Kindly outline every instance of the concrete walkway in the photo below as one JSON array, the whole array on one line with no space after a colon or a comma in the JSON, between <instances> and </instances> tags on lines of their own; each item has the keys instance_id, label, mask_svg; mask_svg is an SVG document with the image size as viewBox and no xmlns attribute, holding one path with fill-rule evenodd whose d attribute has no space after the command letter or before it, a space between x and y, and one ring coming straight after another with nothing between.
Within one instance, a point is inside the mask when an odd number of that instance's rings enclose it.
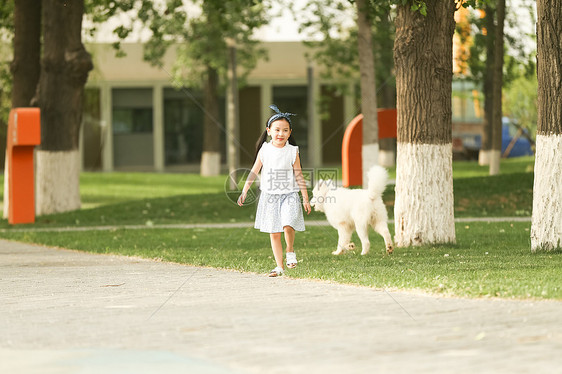
<instances>
[{"instance_id":1,"label":"concrete walkway","mask_svg":"<svg viewBox=\"0 0 562 374\"><path fill-rule=\"evenodd\" d=\"M268 278L264 275L215 270L132 258L97 255L4 241L0 241L0 373L339 373L562 373L562 302L456 299L292 279L288 277Z\"/></svg>"}]
</instances>

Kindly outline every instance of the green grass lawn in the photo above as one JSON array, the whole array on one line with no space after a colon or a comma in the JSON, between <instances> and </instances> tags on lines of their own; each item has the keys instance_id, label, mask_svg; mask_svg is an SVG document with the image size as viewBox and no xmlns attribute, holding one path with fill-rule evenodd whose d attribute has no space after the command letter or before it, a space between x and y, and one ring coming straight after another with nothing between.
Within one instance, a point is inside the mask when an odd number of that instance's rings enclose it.
<instances>
[{"instance_id":1,"label":"green grass lawn","mask_svg":"<svg viewBox=\"0 0 562 374\"><path fill-rule=\"evenodd\" d=\"M239 196L237 192L225 193L226 176L205 178L192 174L122 173L82 173L81 178L81 193L84 210L38 217L33 227L90 226L107 225L146 225L196 223L242 222L254 220L255 205L249 205L241 208L232 202ZM455 217L464 217L531 216L533 173L529 171L533 164L533 158L503 160L501 168L503 174L493 177L487 176L487 168L478 166L475 162L454 162L453 167L454 173ZM394 200L394 185L389 185L383 197L388 209L389 216L393 218ZM312 212L310 219L324 219L323 214ZM6 220L0 220L0 228L10 228ZM391 168L389 172L392 179L396 173Z\"/></svg>"},{"instance_id":2,"label":"green grass lawn","mask_svg":"<svg viewBox=\"0 0 562 374\"><path fill-rule=\"evenodd\" d=\"M203 178L195 174L136 173L123 173L119 172L103 173L86 172L81 174L80 183L81 200L84 208L89 208L125 202L133 200L152 199L181 195L189 195L205 193L210 194L223 192L226 176L211 177Z\"/></svg>"},{"instance_id":3,"label":"green grass lawn","mask_svg":"<svg viewBox=\"0 0 562 374\"><path fill-rule=\"evenodd\" d=\"M240 208L232 202L239 195L225 193L226 176L207 178L184 174L126 173L82 173L81 190L84 210L38 217L35 225L19 225L15 231L4 219L0 223L0 237L10 239L93 252L138 256L182 263L262 273L268 272L274 265L268 236L253 229L158 229L157 224L188 223L251 222L254 218L255 204ZM373 251L367 256L360 256L358 251L337 257L330 254L337 242L337 231L330 227L309 227L306 232L297 234L296 245L300 262L297 269L289 271L287 276L320 279L380 288L413 290L459 296L483 297L546 298L562 299L562 292L559 284L562 254L558 252L531 254L529 232L530 223L470 223L456 225L457 245L399 248L390 257L382 254L383 240L372 232ZM533 158L502 160L501 175L492 177L487 176L487 168L468 162L454 162L455 217L530 216L532 203ZM140 230L114 229L78 232L37 232L33 228L80 227L130 224L151 226ZM389 186L384 196L390 216L393 212L394 188ZM321 213L313 213L306 219L325 219ZM388 174L393 178L396 172L391 169Z\"/></svg>"}]
</instances>

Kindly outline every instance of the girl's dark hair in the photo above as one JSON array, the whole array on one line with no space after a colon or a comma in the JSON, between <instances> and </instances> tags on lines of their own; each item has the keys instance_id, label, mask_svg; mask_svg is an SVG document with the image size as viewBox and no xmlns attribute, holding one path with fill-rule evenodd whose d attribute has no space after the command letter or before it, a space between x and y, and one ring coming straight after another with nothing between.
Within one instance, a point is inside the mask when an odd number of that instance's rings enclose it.
<instances>
[{"instance_id":1,"label":"girl's dark hair","mask_svg":"<svg viewBox=\"0 0 562 374\"><path fill-rule=\"evenodd\" d=\"M256 148L254 162L257 160L258 154L261 147L268 137L267 130L268 127L266 123L266 128L258 139L256 143ZM291 134L288 140L289 144L294 145L292 146L297 146L297 144L295 140L293 135ZM291 121L284 117L282 117L277 120L283 119L289 124L291 131L292 129Z\"/></svg>"}]
</instances>

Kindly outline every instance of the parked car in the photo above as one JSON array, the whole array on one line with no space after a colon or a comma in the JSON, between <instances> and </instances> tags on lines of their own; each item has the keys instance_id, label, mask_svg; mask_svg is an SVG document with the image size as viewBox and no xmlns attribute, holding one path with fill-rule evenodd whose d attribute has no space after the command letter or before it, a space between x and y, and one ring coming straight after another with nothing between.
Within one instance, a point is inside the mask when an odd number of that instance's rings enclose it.
<instances>
[{"instance_id":1,"label":"parked car","mask_svg":"<svg viewBox=\"0 0 562 374\"><path fill-rule=\"evenodd\" d=\"M531 156L535 154L533 150L534 144L531 144L529 133L527 129L519 127L507 117L502 117L502 155L505 153L507 148L511 146L510 150L506 157L510 157ZM513 146L511 144L513 140Z\"/></svg>"},{"instance_id":2,"label":"parked car","mask_svg":"<svg viewBox=\"0 0 562 374\"><path fill-rule=\"evenodd\" d=\"M482 144L482 124L461 124L457 125L453 124L453 151L457 159L478 159L478 154ZM502 146L501 153L503 157L509 147L509 151L505 157L512 157L529 156L534 154L531 142L529 140L528 131L525 129L520 130L511 119L507 117L502 117Z\"/></svg>"}]
</instances>

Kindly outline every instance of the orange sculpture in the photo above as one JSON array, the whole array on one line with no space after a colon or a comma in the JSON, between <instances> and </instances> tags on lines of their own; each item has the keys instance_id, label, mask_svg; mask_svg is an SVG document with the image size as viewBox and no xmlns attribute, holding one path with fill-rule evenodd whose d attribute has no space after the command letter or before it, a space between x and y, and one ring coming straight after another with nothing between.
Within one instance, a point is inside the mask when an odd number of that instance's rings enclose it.
<instances>
[{"instance_id":1,"label":"orange sculpture","mask_svg":"<svg viewBox=\"0 0 562 374\"><path fill-rule=\"evenodd\" d=\"M40 144L41 135L40 130L40 110L37 108L15 108L10 111L7 139L7 161L9 185L8 186L8 202L9 206L8 215L9 224L35 223L34 165L34 147Z\"/></svg>"},{"instance_id":2,"label":"orange sculpture","mask_svg":"<svg viewBox=\"0 0 562 374\"><path fill-rule=\"evenodd\" d=\"M355 186L362 186L362 146L363 136L362 127L363 115L359 113L349 124L344 134L342 148L342 181L344 187ZM396 109L378 109L378 119L379 139L388 138L396 138L397 134L397 130L396 123L397 119Z\"/></svg>"}]
</instances>

